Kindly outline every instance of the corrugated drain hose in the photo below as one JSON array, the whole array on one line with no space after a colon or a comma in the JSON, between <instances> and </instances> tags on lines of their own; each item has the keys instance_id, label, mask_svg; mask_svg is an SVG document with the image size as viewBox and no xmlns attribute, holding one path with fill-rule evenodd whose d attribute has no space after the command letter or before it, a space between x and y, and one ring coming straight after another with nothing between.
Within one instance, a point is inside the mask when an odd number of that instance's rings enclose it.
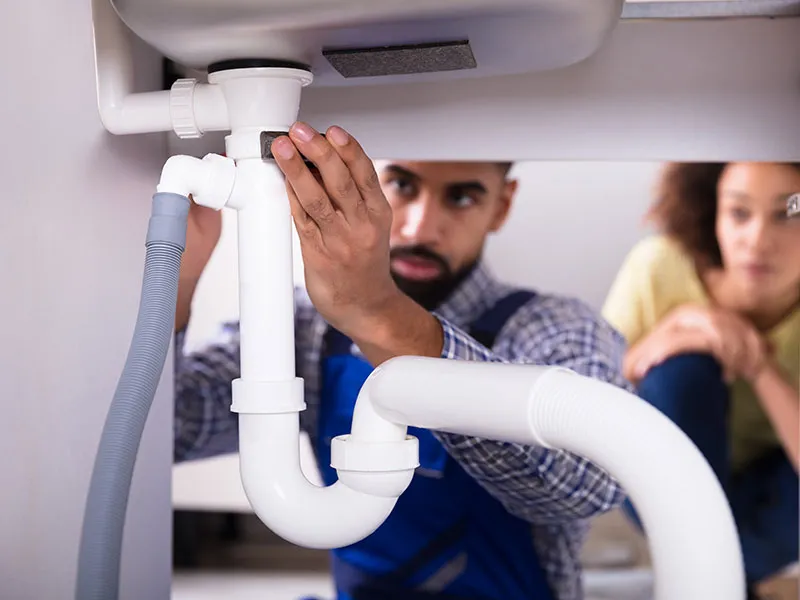
<instances>
[{"instance_id":1,"label":"corrugated drain hose","mask_svg":"<svg viewBox=\"0 0 800 600\"><path fill-rule=\"evenodd\" d=\"M122 539L130 488L140 441L173 335L180 264L185 245L187 220L190 201L186 196L170 193L156 193L153 197L152 212L147 233L145 267L138 316L126 362L107 415L94 465L85 509L79 554L75 600L114 600L118 597Z\"/></svg>"}]
</instances>

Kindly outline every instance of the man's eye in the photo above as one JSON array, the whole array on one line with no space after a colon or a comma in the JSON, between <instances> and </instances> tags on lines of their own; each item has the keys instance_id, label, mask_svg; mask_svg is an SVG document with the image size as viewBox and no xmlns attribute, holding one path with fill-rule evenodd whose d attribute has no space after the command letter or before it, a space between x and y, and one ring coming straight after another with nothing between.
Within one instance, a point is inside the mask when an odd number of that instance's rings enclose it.
<instances>
[{"instance_id":1,"label":"man's eye","mask_svg":"<svg viewBox=\"0 0 800 600\"><path fill-rule=\"evenodd\" d=\"M476 200L471 196L467 194L455 194L450 198L450 203L459 208L466 208L475 204Z\"/></svg>"},{"instance_id":2,"label":"man's eye","mask_svg":"<svg viewBox=\"0 0 800 600\"><path fill-rule=\"evenodd\" d=\"M409 195L413 193L414 189L412 182L407 180L399 179L394 179L389 182L395 191L403 195Z\"/></svg>"}]
</instances>

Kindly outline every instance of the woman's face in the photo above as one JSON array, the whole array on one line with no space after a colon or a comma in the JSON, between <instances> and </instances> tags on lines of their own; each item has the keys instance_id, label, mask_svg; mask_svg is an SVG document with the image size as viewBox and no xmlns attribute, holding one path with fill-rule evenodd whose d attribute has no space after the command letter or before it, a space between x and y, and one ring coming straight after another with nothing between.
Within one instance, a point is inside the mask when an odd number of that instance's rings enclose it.
<instances>
[{"instance_id":1,"label":"woman's face","mask_svg":"<svg viewBox=\"0 0 800 600\"><path fill-rule=\"evenodd\" d=\"M800 169L778 163L731 163L725 168L718 184L718 203L716 230L724 267L727 274L735 280L737 288L747 295L747 301L756 308L760 305L795 299L800 292L800 218L788 219L786 215L786 203L789 196L800 191Z\"/></svg>"}]
</instances>

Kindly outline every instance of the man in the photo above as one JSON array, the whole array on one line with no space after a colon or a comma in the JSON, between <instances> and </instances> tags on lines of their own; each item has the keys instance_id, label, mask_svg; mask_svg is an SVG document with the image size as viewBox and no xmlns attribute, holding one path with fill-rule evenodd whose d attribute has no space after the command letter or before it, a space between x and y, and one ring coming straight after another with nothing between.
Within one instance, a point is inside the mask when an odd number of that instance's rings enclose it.
<instances>
[{"instance_id":1,"label":"man","mask_svg":"<svg viewBox=\"0 0 800 600\"><path fill-rule=\"evenodd\" d=\"M418 355L453 359L558 365L627 388L621 373L622 337L577 300L513 289L496 281L481 262L484 242L507 218L517 182L507 180L508 163L380 163L377 170L355 139L336 126L322 136L301 122L271 147L284 176L304 260L307 294L298 295L296 322L298 375L305 379L308 409L301 414L301 424L310 434L325 483L333 483L336 474L329 466L331 437L349 432L357 392L372 368L397 355ZM581 598L579 551L588 519L621 503L624 492L603 470L570 453L410 428L420 441L420 468L387 521L366 540L333 552L334 576L341 600L414 598L575 600ZM238 376L238 331L234 323L220 342L177 361L176 460L183 460L237 450L237 415L230 412L230 381ZM187 323L192 290L219 236L219 217L195 207L190 225L176 320L179 333ZM316 165L318 172L308 170L303 155Z\"/></svg>"}]
</instances>

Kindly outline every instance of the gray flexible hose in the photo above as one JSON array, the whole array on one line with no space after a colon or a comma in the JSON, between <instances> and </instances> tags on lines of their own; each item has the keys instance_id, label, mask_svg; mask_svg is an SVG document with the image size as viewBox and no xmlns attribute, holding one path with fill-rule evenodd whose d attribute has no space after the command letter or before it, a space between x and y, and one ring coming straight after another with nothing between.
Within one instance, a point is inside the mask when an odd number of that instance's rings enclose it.
<instances>
[{"instance_id":1,"label":"gray flexible hose","mask_svg":"<svg viewBox=\"0 0 800 600\"><path fill-rule=\"evenodd\" d=\"M164 365L173 334L180 264L185 243L189 201L186 196L168 193L156 193L153 197L152 213L147 234L145 266L138 316L127 359L106 419L94 465L85 509L79 555L75 600L114 600L118 597L122 539L131 482L141 437Z\"/></svg>"}]
</instances>

